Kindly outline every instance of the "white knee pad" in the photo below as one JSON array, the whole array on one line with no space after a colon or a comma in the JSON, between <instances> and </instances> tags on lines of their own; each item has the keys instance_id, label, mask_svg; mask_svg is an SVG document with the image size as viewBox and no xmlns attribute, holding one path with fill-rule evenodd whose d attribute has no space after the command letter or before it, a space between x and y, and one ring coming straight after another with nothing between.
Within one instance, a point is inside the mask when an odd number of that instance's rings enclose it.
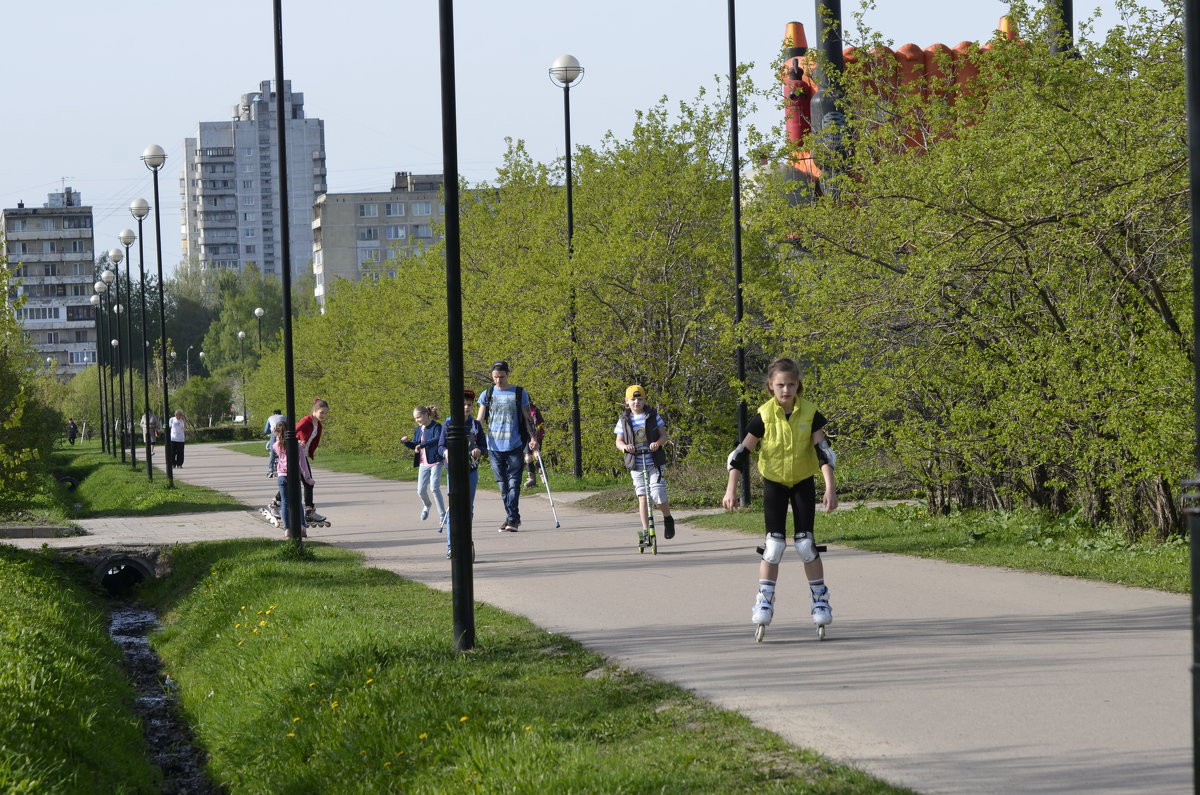
<instances>
[{"instance_id":1,"label":"white knee pad","mask_svg":"<svg viewBox=\"0 0 1200 795\"><path fill-rule=\"evenodd\" d=\"M819 556L816 546L810 533L797 533L795 540L795 548L800 557L803 562L807 563L815 561Z\"/></svg>"},{"instance_id":2,"label":"white knee pad","mask_svg":"<svg viewBox=\"0 0 1200 795\"><path fill-rule=\"evenodd\" d=\"M767 535L764 547L763 560L771 564L778 564L781 560L787 545L784 536Z\"/></svg>"}]
</instances>

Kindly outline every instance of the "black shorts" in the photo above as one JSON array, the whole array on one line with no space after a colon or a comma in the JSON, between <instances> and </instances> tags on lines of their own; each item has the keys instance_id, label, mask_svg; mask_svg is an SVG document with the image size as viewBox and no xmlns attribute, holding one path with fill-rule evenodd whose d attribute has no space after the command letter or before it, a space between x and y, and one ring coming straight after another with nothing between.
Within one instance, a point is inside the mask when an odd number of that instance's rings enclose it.
<instances>
[{"instance_id":1,"label":"black shorts","mask_svg":"<svg viewBox=\"0 0 1200 795\"><path fill-rule=\"evenodd\" d=\"M763 487L764 521L767 534L786 536L786 523L788 506L791 505L794 516L796 533L813 533L816 503L814 478L810 477L790 487L764 478Z\"/></svg>"}]
</instances>

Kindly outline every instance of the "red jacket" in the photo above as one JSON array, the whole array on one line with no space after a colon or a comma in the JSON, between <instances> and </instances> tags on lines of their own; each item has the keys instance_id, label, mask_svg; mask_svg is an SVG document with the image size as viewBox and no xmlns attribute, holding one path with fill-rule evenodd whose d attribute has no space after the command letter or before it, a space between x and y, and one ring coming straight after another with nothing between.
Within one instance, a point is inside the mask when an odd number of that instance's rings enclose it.
<instances>
[{"instance_id":1,"label":"red jacket","mask_svg":"<svg viewBox=\"0 0 1200 795\"><path fill-rule=\"evenodd\" d=\"M297 425L295 431L298 440L304 443L307 448L307 457L310 459L314 458L315 452L320 442L323 429L323 424L310 414L304 417Z\"/></svg>"}]
</instances>

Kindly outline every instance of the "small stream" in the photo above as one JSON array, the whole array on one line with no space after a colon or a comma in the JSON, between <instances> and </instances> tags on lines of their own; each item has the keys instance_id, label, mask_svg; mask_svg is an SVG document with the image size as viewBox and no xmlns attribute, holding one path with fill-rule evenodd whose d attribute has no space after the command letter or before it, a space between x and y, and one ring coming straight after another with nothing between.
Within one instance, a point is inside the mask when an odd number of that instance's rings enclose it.
<instances>
[{"instance_id":1,"label":"small stream","mask_svg":"<svg viewBox=\"0 0 1200 795\"><path fill-rule=\"evenodd\" d=\"M160 626L153 611L132 603L122 603L111 610L110 635L123 651L126 671L137 695L134 708L142 723L148 758L162 770L163 792L172 795L207 795L220 792L208 779L205 769L205 753L195 742L190 727L180 717L175 690L176 684L162 672L159 659L150 647L148 635Z\"/></svg>"}]
</instances>

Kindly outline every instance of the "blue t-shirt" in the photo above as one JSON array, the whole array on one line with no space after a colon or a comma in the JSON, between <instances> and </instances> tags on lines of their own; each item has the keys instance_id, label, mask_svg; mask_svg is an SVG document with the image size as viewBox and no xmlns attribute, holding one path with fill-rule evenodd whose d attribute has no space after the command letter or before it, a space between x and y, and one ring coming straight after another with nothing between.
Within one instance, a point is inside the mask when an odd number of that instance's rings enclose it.
<instances>
[{"instance_id":1,"label":"blue t-shirt","mask_svg":"<svg viewBox=\"0 0 1200 795\"><path fill-rule=\"evenodd\" d=\"M522 420L519 414L517 404L517 386L511 385L506 388L495 387L492 391L490 406L486 401L488 394L485 390L478 398L478 404L488 406L486 417L487 429L487 450L497 452L507 452L521 447L522 443L519 424ZM527 414L530 399L527 391L522 390L521 410Z\"/></svg>"},{"instance_id":2,"label":"blue t-shirt","mask_svg":"<svg viewBox=\"0 0 1200 795\"><path fill-rule=\"evenodd\" d=\"M632 444L644 449L648 445L645 428L648 412L640 415L630 413L634 439L625 439L626 444ZM655 465L652 459L653 454L648 452L635 455L635 469L653 469ZM613 430L614 435L620 435L624 433L624 421L619 418ZM661 414L657 414L657 428L665 428L666 424Z\"/></svg>"}]
</instances>

